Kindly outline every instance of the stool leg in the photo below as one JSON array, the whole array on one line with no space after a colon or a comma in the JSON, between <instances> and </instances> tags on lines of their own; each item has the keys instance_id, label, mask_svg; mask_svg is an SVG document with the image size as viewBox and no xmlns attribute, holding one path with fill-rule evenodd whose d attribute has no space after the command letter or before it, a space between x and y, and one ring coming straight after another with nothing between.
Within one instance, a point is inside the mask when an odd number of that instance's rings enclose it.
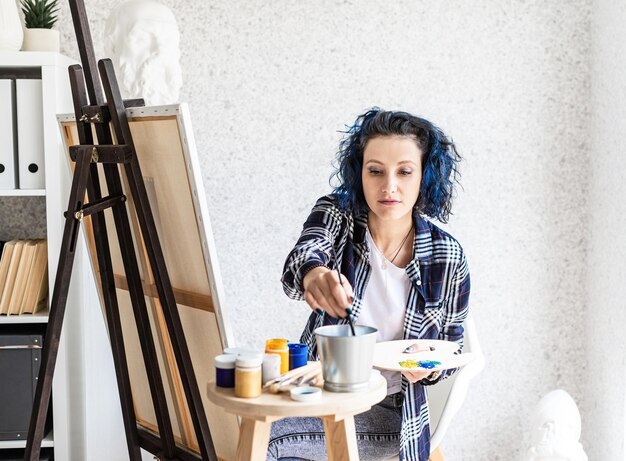
<instances>
[{"instance_id":1,"label":"stool leg","mask_svg":"<svg viewBox=\"0 0 626 461\"><path fill-rule=\"evenodd\" d=\"M358 454L355 429L354 417L350 415L338 421L335 420L335 415L323 417L326 437L326 442L329 461L358 461Z\"/></svg>"},{"instance_id":2,"label":"stool leg","mask_svg":"<svg viewBox=\"0 0 626 461\"><path fill-rule=\"evenodd\" d=\"M236 456L236 461L264 461L266 460L271 428L271 421L266 422L242 417L240 429L240 434Z\"/></svg>"},{"instance_id":3,"label":"stool leg","mask_svg":"<svg viewBox=\"0 0 626 461\"><path fill-rule=\"evenodd\" d=\"M429 461L445 461L441 451L440 447L438 447L430 454L429 459Z\"/></svg>"}]
</instances>

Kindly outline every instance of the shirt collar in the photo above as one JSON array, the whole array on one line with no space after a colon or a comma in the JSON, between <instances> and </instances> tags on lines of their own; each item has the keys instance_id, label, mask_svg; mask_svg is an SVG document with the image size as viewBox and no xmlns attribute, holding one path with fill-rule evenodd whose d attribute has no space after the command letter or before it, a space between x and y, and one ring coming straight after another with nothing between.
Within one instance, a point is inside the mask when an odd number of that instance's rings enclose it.
<instances>
[{"instance_id":1,"label":"shirt collar","mask_svg":"<svg viewBox=\"0 0 626 461\"><path fill-rule=\"evenodd\" d=\"M418 213L414 213L415 236L414 241L414 260L427 261L431 259L433 254L431 229L428 221ZM367 227L367 211L355 215L354 222L354 244L364 244Z\"/></svg>"},{"instance_id":2,"label":"shirt collar","mask_svg":"<svg viewBox=\"0 0 626 461\"><path fill-rule=\"evenodd\" d=\"M418 214L414 214L414 220L415 230L414 249L415 259L422 261L426 261L431 259L433 253L431 228L428 220Z\"/></svg>"},{"instance_id":3,"label":"shirt collar","mask_svg":"<svg viewBox=\"0 0 626 461\"><path fill-rule=\"evenodd\" d=\"M367 228L367 211L355 215L354 220L354 233L353 238L355 244L363 244L365 241L366 232Z\"/></svg>"}]
</instances>

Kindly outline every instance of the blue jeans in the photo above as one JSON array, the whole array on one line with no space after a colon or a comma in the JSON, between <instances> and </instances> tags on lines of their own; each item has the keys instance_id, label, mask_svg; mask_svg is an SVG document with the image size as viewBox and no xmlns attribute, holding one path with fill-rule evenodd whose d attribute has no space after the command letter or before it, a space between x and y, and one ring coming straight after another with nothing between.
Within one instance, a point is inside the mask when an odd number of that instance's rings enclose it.
<instances>
[{"instance_id":1,"label":"blue jeans","mask_svg":"<svg viewBox=\"0 0 626 461\"><path fill-rule=\"evenodd\" d=\"M359 457L362 461L379 460L386 459L399 454L400 433L402 418L400 393L389 396L366 412L354 416L357 442ZM308 417L301 418L286 418L273 423L270 438L267 461L279 460L284 461L324 461L328 459L326 448L325 437L323 422L320 418Z\"/></svg>"}]
</instances>

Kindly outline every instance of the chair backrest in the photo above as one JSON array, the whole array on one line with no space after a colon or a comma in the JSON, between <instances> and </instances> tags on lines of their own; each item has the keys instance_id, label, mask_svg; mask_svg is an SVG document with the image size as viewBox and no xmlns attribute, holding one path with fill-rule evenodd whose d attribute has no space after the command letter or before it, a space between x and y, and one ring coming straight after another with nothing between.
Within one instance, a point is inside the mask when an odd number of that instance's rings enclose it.
<instances>
[{"instance_id":1,"label":"chair backrest","mask_svg":"<svg viewBox=\"0 0 626 461\"><path fill-rule=\"evenodd\" d=\"M474 377L484 368L485 361L480 347L474 322L470 312L464 323L464 342L463 353L472 352L476 357L472 362L458 370L454 375L432 386L426 386L429 405L431 438L431 452L439 446L454 416L460 408L466 396L470 381Z\"/></svg>"}]
</instances>

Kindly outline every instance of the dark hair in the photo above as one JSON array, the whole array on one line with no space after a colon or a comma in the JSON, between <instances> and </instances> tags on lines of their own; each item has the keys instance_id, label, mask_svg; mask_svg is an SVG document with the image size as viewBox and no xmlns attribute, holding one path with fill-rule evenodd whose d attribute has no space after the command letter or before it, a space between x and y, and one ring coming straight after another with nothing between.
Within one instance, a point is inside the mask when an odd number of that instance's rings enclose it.
<instances>
[{"instance_id":1,"label":"dark hair","mask_svg":"<svg viewBox=\"0 0 626 461\"><path fill-rule=\"evenodd\" d=\"M358 116L353 125L343 132L347 135L341 140L336 158L338 165L330 180L336 177L339 185L333 189L339 200L339 204L342 209L358 213L369 209L365 200L362 183L362 172L364 149L370 139L385 136L406 136L414 138L422 153L422 179L418 198L414 210L446 224L450 214L455 182L458 183L459 174L457 165L461 159L452 141L447 138L441 130L428 121L405 112L386 111L375 107Z\"/></svg>"}]
</instances>

